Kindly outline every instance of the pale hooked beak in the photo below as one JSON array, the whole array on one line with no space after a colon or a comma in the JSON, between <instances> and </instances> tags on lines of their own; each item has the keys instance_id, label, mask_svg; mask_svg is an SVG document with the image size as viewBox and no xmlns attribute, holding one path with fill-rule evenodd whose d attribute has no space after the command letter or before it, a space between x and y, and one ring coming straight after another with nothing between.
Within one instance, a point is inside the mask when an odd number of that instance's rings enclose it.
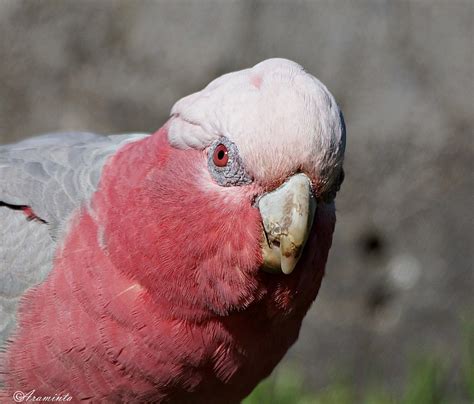
<instances>
[{"instance_id":1,"label":"pale hooked beak","mask_svg":"<svg viewBox=\"0 0 474 404\"><path fill-rule=\"evenodd\" d=\"M274 191L264 195L258 200L258 207L262 217L264 237L262 245L262 253L264 262L263 269L268 272L290 274L294 269L301 255L311 229L315 214L317 203L312 191L310 179L304 174L296 174Z\"/></svg>"}]
</instances>

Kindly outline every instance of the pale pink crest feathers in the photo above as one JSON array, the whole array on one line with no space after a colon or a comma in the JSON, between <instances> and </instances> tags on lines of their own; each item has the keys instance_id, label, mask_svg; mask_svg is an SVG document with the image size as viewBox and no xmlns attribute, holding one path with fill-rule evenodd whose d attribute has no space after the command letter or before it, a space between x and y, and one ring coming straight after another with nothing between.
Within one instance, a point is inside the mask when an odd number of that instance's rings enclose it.
<instances>
[{"instance_id":1,"label":"pale pink crest feathers","mask_svg":"<svg viewBox=\"0 0 474 404\"><path fill-rule=\"evenodd\" d=\"M326 176L324 183L332 183L342 165L345 143L345 135L340 111L333 97L324 85L295 62L283 59L269 59L258 64L251 68L223 75L212 82L202 90L178 101L172 108L172 117L169 123L169 140L172 145L179 148L205 149L212 141L221 136L226 136L237 145L248 172L258 180L276 181L299 169L309 172L316 177Z\"/></svg>"}]
</instances>

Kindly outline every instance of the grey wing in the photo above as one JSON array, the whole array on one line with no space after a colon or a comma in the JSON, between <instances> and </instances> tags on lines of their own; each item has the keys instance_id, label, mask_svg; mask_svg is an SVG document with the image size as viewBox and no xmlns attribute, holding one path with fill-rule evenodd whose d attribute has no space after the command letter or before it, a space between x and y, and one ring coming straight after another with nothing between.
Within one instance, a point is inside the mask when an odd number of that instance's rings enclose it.
<instances>
[{"instance_id":1,"label":"grey wing","mask_svg":"<svg viewBox=\"0 0 474 404\"><path fill-rule=\"evenodd\" d=\"M54 250L54 243L51 238L47 226L37 221L27 221L24 214L0 206L0 332L0 349L11 333L16 323L17 306L20 298L28 288L43 281L51 269Z\"/></svg>"},{"instance_id":2,"label":"grey wing","mask_svg":"<svg viewBox=\"0 0 474 404\"><path fill-rule=\"evenodd\" d=\"M10 145L0 146L0 348L16 324L16 314L19 300L26 290L44 280L51 269L56 243L55 239L58 231L74 210L90 198L97 187L103 167L108 157L115 153L123 144L146 137L140 134L101 136L89 133L63 133L45 135ZM39 219L28 220L24 207L30 208Z\"/></svg>"},{"instance_id":3,"label":"grey wing","mask_svg":"<svg viewBox=\"0 0 474 404\"><path fill-rule=\"evenodd\" d=\"M97 186L103 165L107 157L115 152L120 145L128 141L141 138L146 135L122 135L102 136L89 133L65 133L44 135L15 144L0 147L0 203L16 206L26 205L31 207L36 215L48 223L53 233L59 225L75 207L79 205L93 193Z\"/></svg>"}]
</instances>

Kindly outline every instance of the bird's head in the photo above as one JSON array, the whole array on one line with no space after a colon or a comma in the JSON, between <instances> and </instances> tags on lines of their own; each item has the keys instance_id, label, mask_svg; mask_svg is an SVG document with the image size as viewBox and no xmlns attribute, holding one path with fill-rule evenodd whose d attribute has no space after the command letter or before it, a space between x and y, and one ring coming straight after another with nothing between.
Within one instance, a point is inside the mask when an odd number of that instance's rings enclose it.
<instances>
[{"instance_id":1,"label":"bird's head","mask_svg":"<svg viewBox=\"0 0 474 404\"><path fill-rule=\"evenodd\" d=\"M129 233L107 231L109 248L127 247L120 260L137 281L151 290L156 289L174 308L194 306L220 314L242 309L262 299L268 299L272 310L288 310L300 301L307 308L317 294L331 240L335 220L333 200L343 178L343 161L345 145L345 129L341 111L325 86L296 63L282 59L269 59L251 68L221 76L202 90L178 101L172 109L170 119L162 129L148 139L128 145L129 153L136 149L134 166L122 175L129 179L138 177L141 185L127 192L117 184L111 187L126 206L137 204L142 210L140 215L127 214L113 221L128 221ZM115 160L124 167L129 163L120 163L120 155ZM141 266L139 273L133 268Z\"/></svg>"}]
</instances>

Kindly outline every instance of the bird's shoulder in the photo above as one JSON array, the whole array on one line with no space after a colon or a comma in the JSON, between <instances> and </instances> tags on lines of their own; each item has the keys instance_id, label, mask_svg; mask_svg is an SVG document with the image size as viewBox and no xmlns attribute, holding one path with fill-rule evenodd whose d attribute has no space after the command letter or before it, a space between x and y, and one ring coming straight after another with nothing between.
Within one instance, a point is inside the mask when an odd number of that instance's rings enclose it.
<instances>
[{"instance_id":1,"label":"bird's shoulder","mask_svg":"<svg viewBox=\"0 0 474 404\"><path fill-rule=\"evenodd\" d=\"M110 135L106 136L89 133L69 132L48 134L7 145L0 145L0 349L11 333L16 323L18 304L21 298L28 289L42 282L50 271L60 231L74 210L88 201L98 186L102 169L107 159L126 143L144 138L144 134Z\"/></svg>"}]
</instances>

